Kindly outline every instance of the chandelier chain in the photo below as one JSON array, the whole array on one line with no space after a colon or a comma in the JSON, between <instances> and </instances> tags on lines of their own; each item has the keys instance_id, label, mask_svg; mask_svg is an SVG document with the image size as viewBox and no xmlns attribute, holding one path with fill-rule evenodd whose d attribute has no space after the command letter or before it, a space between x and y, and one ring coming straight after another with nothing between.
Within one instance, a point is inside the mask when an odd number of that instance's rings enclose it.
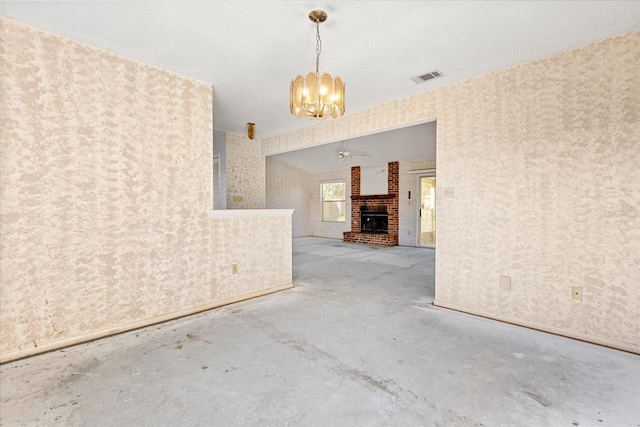
<instances>
[{"instance_id":1,"label":"chandelier chain","mask_svg":"<svg viewBox=\"0 0 640 427\"><path fill-rule=\"evenodd\" d=\"M316 73L319 74L319 59L322 48L322 45L319 30L319 26L320 22L317 18L316 23Z\"/></svg>"}]
</instances>

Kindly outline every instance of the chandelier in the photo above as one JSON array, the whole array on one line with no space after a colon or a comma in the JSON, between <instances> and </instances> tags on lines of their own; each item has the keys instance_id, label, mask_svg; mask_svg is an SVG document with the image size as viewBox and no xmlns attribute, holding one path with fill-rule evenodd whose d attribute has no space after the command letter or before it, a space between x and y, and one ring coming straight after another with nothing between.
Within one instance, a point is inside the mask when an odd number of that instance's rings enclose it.
<instances>
[{"instance_id":1,"label":"chandelier","mask_svg":"<svg viewBox=\"0 0 640 427\"><path fill-rule=\"evenodd\" d=\"M318 25L327 19L327 14L321 10L314 10L309 13L309 19L316 24L316 72L310 72L305 76L298 75L291 81L290 90L290 111L298 118L304 116L308 119L318 119L335 118L344 114L344 100L345 84L339 76L334 77L327 73L319 74L319 59L322 47Z\"/></svg>"}]
</instances>

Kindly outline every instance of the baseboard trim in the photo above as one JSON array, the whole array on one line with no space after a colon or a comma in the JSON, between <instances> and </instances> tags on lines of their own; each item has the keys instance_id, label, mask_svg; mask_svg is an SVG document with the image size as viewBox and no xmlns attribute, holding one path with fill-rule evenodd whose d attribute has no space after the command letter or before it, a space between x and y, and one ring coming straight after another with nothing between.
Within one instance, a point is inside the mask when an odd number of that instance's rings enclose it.
<instances>
[{"instance_id":1,"label":"baseboard trim","mask_svg":"<svg viewBox=\"0 0 640 427\"><path fill-rule=\"evenodd\" d=\"M550 326L513 317L500 315L440 300L436 299L433 304L434 306L449 309L490 319L525 327L532 329L578 340L593 344L604 346L636 354L640 354L640 346L632 343L612 339L595 335L586 334L561 328Z\"/></svg>"},{"instance_id":2,"label":"baseboard trim","mask_svg":"<svg viewBox=\"0 0 640 427\"><path fill-rule=\"evenodd\" d=\"M289 289L293 287L293 282L288 284L257 291L204 304L177 311L156 316L130 323L89 333L74 337L61 340L30 348L7 353L0 355L0 364L6 363L27 357L71 346L148 326L210 310L223 306L251 299L284 290Z\"/></svg>"}]
</instances>

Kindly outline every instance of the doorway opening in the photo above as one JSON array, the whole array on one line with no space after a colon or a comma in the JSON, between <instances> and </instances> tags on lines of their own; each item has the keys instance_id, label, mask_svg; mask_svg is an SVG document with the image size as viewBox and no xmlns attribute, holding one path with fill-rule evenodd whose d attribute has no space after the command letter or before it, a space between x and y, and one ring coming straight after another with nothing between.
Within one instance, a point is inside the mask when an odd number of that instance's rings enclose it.
<instances>
[{"instance_id":1,"label":"doorway opening","mask_svg":"<svg viewBox=\"0 0 640 427\"><path fill-rule=\"evenodd\" d=\"M213 171L212 176L213 198L213 209L216 210L221 209L221 199L222 195L220 189L220 157L221 156L217 155L213 157Z\"/></svg>"},{"instance_id":2,"label":"doorway opening","mask_svg":"<svg viewBox=\"0 0 640 427\"><path fill-rule=\"evenodd\" d=\"M419 231L418 236L418 246L435 248L436 244L436 179L435 174L428 176L419 176L419 188L420 200L418 216L419 223L418 226Z\"/></svg>"}]
</instances>

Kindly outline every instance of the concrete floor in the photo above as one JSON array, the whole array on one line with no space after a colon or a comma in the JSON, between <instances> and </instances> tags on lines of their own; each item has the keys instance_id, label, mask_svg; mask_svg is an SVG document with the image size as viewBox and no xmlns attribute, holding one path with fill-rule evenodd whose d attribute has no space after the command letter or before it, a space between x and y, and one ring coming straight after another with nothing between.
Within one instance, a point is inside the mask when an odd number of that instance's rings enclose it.
<instances>
[{"instance_id":1,"label":"concrete floor","mask_svg":"<svg viewBox=\"0 0 640 427\"><path fill-rule=\"evenodd\" d=\"M433 290L434 250L414 248L375 248L326 239L294 238L294 289L89 343L0 366L0 424L7 426L37 425L138 426L538 426L640 426L640 356L430 306Z\"/></svg>"}]
</instances>

